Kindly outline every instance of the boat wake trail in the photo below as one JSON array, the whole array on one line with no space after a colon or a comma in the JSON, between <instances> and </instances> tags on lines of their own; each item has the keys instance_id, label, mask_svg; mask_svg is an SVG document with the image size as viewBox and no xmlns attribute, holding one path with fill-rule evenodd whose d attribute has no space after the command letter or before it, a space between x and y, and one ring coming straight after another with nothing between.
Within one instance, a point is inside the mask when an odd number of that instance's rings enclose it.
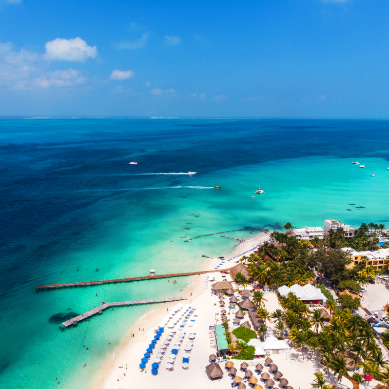
<instances>
[{"instance_id":1,"label":"boat wake trail","mask_svg":"<svg viewBox=\"0 0 389 389\"><path fill-rule=\"evenodd\" d=\"M196 186L164 186L160 187L154 187L132 188L128 188L106 189L89 189L87 190L75 191L75 193L96 192L113 192L134 191L155 190L180 189L192 189L201 190L210 189L214 189L214 187Z\"/></svg>"},{"instance_id":2,"label":"boat wake trail","mask_svg":"<svg viewBox=\"0 0 389 389\"><path fill-rule=\"evenodd\" d=\"M189 176L197 174L197 172L173 172L167 173L161 172L159 173L141 173L133 174L131 175L143 176L147 176L164 175L189 175Z\"/></svg>"}]
</instances>

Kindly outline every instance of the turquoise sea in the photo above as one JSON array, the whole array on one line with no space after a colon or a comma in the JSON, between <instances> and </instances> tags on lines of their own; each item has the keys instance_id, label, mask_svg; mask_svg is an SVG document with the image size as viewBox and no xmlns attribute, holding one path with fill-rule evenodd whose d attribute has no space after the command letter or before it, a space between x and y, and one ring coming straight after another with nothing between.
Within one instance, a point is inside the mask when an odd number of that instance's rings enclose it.
<instances>
[{"instance_id":1,"label":"turquoise sea","mask_svg":"<svg viewBox=\"0 0 389 389\"><path fill-rule=\"evenodd\" d=\"M205 234L234 230L228 234L244 239L259 232L261 228L278 229L289 220L297 227L322 225L325 218L335 218L355 226L362 222L389 223L387 193L389 189L389 121L283 120L225 120L33 119L2 119L0 123L0 313L0 388L87 388L95 373L113 351L133 322L152 307L117 308L61 333L57 325L66 318L84 312L105 301L116 301L175 296L191 281L180 277L175 285L164 280L35 293L35 285L147 275L152 267L159 273L199 270L204 260L202 255L215 256L230 252L235 242L217 235L204 236L188 242L184 240ZM265 190L265 194L251 198L259 185ZM159 173L180 173L190 171L198 172L193 176ZM351 164L354 160L366 165L365 170ZM139 165L128 165L135 158Z\"/></svg>"}]
</instances>

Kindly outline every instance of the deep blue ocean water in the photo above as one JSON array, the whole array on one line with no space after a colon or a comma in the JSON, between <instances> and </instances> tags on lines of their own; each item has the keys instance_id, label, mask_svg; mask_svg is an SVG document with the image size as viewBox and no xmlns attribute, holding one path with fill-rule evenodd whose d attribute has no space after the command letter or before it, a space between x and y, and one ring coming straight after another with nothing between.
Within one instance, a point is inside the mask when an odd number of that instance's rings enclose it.
<instances>
[{"instance_id":1,"label":"deep blue ocean water","mask_svg":"<svg viewBox=\"0 0 389 389\"><path fill-rule=\"evenodd\" d=\"M289 221L298 227L306 225L322 226L324 218L335 218L356 226L363 222L389 223L387 192L389 188L389 121L283 120L131 120L125 119L0 120L0 331L0 388L85 388L91 383L95 372L111 354L133 322L151 307L122 308L60 333L57 324L70 315L87 311L102 302L173 296L180 293L190 280L183 278L166 286L166 280L35 293L35 285L146 275L152 267L159 273L195 270L201 267L205 255L221 255L232 250L234 242L214 234L188 242L184 240L208 233L237 230L229 235L246 238L264 228L276 229ZM259 184L265 190L265 194L251 198ZM196 171L194 176L163 174ZM350 163L355 160L367 165L364 170ZM128 165L135 158L139 165ZM221 190L212 189L217 185L223 186Z\"/></svg>"}]
</instances>

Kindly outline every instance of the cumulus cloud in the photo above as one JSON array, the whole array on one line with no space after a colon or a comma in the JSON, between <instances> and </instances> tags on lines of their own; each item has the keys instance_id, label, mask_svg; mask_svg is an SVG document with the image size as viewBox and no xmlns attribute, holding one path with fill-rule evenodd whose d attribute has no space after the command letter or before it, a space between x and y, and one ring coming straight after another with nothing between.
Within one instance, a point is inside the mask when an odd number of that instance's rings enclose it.
<instances>
[{"instance_id":1,"label":"cumulus cloud","mask_svg":"<svg viewBox=\"0 0 389 389\"><path fill-rule=\"evenodd\" d=\"M172 45L170 46L179 45L181 42L181 38L177 36L165 36L165 41L167 45Z\"/></svg>"},{"instance_id":2,"label":"cumulus cloud","mask_svg":"<svg viewBox=\"0 0 389 389\"><path fill-rule=\"evenodd\" d=\"M129 70L125 71L117 70L113 70L110 76L110 79L113 80L125 80L131 78L133 78L135 74L133 71Z\"/></svg>"},{"instance_id":3,"label":"cumulus cloud","mask_svg":"<svg viewBox=\"0 0 389 389\"><path fill-rule=\"evenodd\" d=\"M163 92L163 90L159 88L154 88L150 90L151 94L156 95L161 95Z\"/></svg>"},{"instance_id":4,"label":"cumulus cloud","mask_svg":"<svg viewBox=\"0 0 389 389\"><path fill-rule=\"evenodd\" d=\"M79 37L72 39L64 39L58 38L52 41L47 42L45 46L46 50L45 59L50 60L60 60L67 61L84 62L88 58L94 58L98 55L96 46L89 46L84 40Z\"/></svg>"},{"instance_id":5,"label":"cumulus cloud","mask_svg":"<svg viewBox=\"0 0 389 389\"><path fill-rule=\"evenodd\" d=\"M78 70L72 69L66 70L59 70L51 72L46 73L37 78L32 80L30 84L33 87L49 88L52 87L70 87L84 83L85 79Z\"/></svg>"},{"instance_id":6,"label":"cumulus cloud","mask_svg":"<svg viewBox=\"0 0 389 389\"><path fill-rule=\"evenodd\" d=\"M227 100L228 98L228 96L226 95L218 95L214 97L215 102L216 101L220 101Z\"/></svg>"},{"instance_id":7,"label":"cumulus cloud","mask_svg":"<svg viewBox=\"0 0 389 389\"><path fill-rule=\"evenodd\" d=\"M144 32L139 39L132 41L124 41L120 42L117 44L117 48L121 50L132 50L141 48L146 47L150 33L148 32Z\"/></svg>"}]
</instances>

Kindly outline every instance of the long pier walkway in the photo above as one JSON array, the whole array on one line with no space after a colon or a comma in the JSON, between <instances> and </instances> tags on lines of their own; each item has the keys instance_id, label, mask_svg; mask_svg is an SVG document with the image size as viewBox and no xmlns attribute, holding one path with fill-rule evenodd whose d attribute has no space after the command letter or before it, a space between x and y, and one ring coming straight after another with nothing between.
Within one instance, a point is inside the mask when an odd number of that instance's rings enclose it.
<instances>
[{"instance_id":1,"label":"long pier walkway","mask_svg":"<svg viewBox=\"0 0 389 389\"><path fill-rule=\"evenodd\" d=\"M82 321L90 318L95 315L100 314L105 310L112 307L129 306L145 304L161 303L177 301L186 300L186 298L180 297L174 297L172 298L152 299L148 300L128 301L121 302L105 303L87 312L77 316L71 319L60 324L59 327L62 331L63 330L68 327L73 326L77 326L78 323Z\"/></svg>"},{"instance_id":2,"label":"long pier walkway","mask_svg":"<svg viewBox=\"0 0 389 389\"><path fill-rule=\"evenodd\" d=\"M245 241L245 240L233 237L225 236L221 236L221 237L235 240L240 242L241 243Z\"/></svg>"},{"instance_id":3,"label":"long pier walkway","mask_svg":"<svg viewBox=\"0 0 389 389\"><path fill-rule=\"evenodd\" d=\"M148 280L168 278L197 275L215 272L228 272L228 269L220 269L218 270L208 270L192 272L182 273L177 273L160 275L137 277L126 278L118 279L104 280L83 282L67 283L60 284L42 285L38 285L36 288L37 291L46 290L50 290L63 288L74 287L79 287L94 286L106 284L114 284L118 283L139 281Z\"/></svg>"}]
</instances>

